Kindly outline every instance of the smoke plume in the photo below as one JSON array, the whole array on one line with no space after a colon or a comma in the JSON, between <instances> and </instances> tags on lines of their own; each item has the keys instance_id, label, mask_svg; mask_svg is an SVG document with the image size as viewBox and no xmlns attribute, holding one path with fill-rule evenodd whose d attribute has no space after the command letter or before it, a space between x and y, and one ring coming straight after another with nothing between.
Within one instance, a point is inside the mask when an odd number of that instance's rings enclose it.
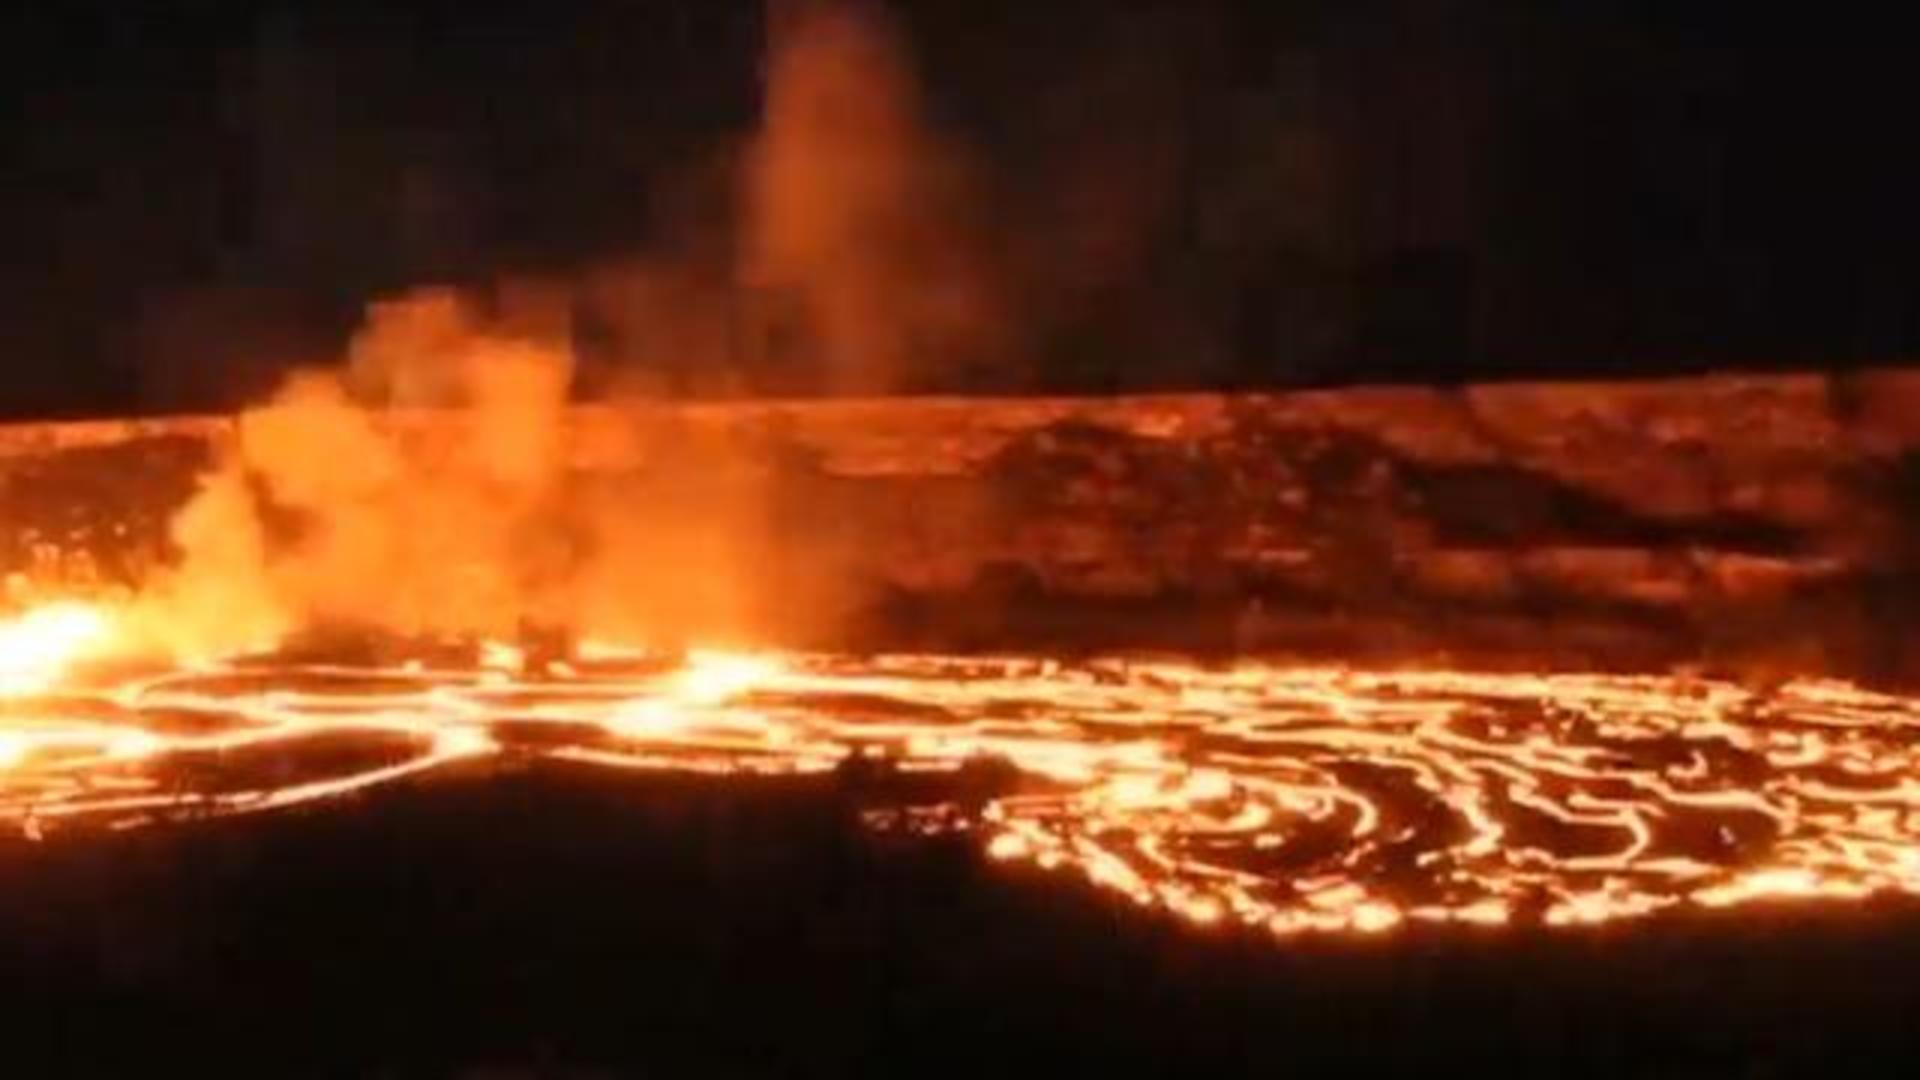
<instances>
[{"instance_id":1,"label":"smoke plume","mask_svg":"<svg viewBox=\"0 0 1920 1080\"><path fill-rule=\"evenodd\" d=\"M1008 355L1009 339L958 155L927 129L912 68L892 26L865 5L811 3L782 9L770 32L762 125L742 151L727 158L740 202L728 225L692 214L661 229L662 247L571 276L500 283L486 289L423 288L372 304L341 365L292 375L266 403L240 413L233 448L174 525L183 561L145 597L158 633L180 650L231 646L315 626L355 625L403 635L509 637L530 624L652 640L740 636L796 617L829 618L839 603L831 541L772 527L768 476L758 451L686 429L654 405L660 395L745 387L877 394L935 383L943 366ZM648 387L614 377L601 387L636 454L626 474L588 479L572 475L567 458L586 351L669 375ZM811 568L770 587L775 568L800 562ZM228 612L216 625L173 613Z\"/></svg>"},{"instance_id":2,"label":"smoke plume","mask_svg":"<svg viewBox=\"0 0 1920 1080\"><path fill-rule=\"evenodd\" d=\"M806 4L772 25L762 128L749 156L746 181L747 241L741 275L749 295L785 304L790 326L772 326L797 340L786 355L766 357L771 364L814 366L830 391L883 392L920 386L943 365L977 362L1007 345L977 223L968 222L970 203L959 154L928 130L913 69L895 29L870 8L851 4Z\"/></svg>"}]
</instances>

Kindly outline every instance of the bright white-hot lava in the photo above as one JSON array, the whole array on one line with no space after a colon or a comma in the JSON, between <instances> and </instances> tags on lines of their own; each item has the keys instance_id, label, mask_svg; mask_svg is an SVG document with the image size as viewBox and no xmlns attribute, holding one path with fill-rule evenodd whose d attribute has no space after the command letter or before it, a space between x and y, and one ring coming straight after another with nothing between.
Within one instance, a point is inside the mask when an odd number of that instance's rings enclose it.
<instances>
[{"instance_id":1,"label":"bright white-hot lava","mask_svg":"<svg viewBox=\"0 0 1920 1080\"><path fill-rule=\"evenodd\" d=\"M115 633L114 621L103 609L78 602L61 602L35 608L19 618L0 622L0 697L43 690L57 683L74 661L109 650Z\"/></svg>"},{"instance_id":2,"label":"bright white-hot lava","mask_svg":"<svg viewBox=\"0 0 1920 1080\"><path fill-rule=\"evenodd\" d=\"M872 812L881 827L977 830L990 857L1076 871L1100 886L1199 923L1237 922L1275 930L1378 932L1411 923L1596 923L1678 909L1920 891L1920 702L1831 681L1796 681L1764 692L1699 678L1349 670L1245 665L1222 669L1166 662L696 652L676 661L599 644L529 675L520 651L504 646L384 664L305 663L269 654L111 677L83 663L114 640L113 618L97 609L62 604L0 625L0 821L38 839L69 825L117 827L310 803L468 759L519 754L628 769L771 775L831 771L853 757L934 775L987 759L1008 763L1010 781L989 792Z\"/></svg>"}]
</instances>

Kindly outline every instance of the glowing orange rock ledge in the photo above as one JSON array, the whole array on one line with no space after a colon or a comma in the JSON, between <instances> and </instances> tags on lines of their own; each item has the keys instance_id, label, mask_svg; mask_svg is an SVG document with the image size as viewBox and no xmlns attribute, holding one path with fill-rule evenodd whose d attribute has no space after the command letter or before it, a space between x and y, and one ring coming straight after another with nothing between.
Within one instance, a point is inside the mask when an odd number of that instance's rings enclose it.
<instances>
[{"instance_id":1,"label":"glowing orange rock ledge","mask_svg":"<svg viewBox=\"0 0 1920 1080\"><path fill-rule=\"evenodd\" d=\"M1275 931L1377 932L1411 924L1580 924L1781 900L1849 899L1920 892L1920 701L1844 677L1906 678L1901 602L1920 545L1900 498L1920 432L1884 406L1915 380L1890 372L1864 404L1817 376L1641 386L1354 391L1288 396L996 402L918 401L574 410L565 433L568 485L612 474L637 504L707 472L660 479L658 462L745 464L755 498L801 510L705 523L765 530L749 591L790 607L837 574L836 595L922 604L914 632L871 621L878 647L660 653L614 638L545 650L532 641L390 639L371 653L290 652L277 631L249 645L182 651L179 619L238 620L243 589L158 592L199 478L214 459L248 461L238 428L223 419L36 426L0 431L0 486L18 609L0 623L0 823L28 839L313 803L464 762L550 759L611 768L740 774L829 772L850 760L938 776L984 760L1011 765L1008 790L873 810L876 828L974 831L992 858L1072 871L1103 888L1198 924L1235 923ZM377 433L427 460L464 436L458 416L382 414ZM920 646L952 608L967 639L1019 649L994 657ZM1233 664L1140 659L1137 649L1195 642L1243 657ZM1612 667L1772 672L1770 679L1590 673L1596 656ZM690 570L668 561L630 582L637 600ZM1445 658L1485 648L1501 663L1466 671ZM249 498L231 472L216 496Z\"/></svg>"}]
</instances>

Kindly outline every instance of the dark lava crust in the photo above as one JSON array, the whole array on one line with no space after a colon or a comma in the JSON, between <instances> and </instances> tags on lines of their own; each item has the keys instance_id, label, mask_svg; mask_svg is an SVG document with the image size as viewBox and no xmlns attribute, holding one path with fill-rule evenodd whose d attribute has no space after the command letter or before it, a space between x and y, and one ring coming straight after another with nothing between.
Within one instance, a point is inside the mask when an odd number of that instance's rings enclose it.
<instances>
[{"instance_id":1,"label":"dark lava crust","mask_svg":"<svg viewBox=\"0 0 1920 1080\"><path fill-rule=\"evenodd\" d=\"M1762 910L1571 932L1461 932L1277 943L1261 935L1195 930L1108 899L1064 877L988 864L967 838L915 839L873 833L856 813L871 795L857 776L753 782L622 776L543 765L408 784L309 811L0 848L0 1030L10 1074L485 1075L1094 1075L1344 1075L1910 1075L1920 917L1910 905Z\"/></svg>"}]
</instances>

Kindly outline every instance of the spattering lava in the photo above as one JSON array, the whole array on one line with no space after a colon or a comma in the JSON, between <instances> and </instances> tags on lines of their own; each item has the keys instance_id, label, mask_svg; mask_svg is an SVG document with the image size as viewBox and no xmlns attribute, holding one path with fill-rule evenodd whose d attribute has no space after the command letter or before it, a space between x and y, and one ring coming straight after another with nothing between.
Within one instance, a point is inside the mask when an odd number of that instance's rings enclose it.
<instances>
[{"instance_id":1,"label":"spattering lava","mask_svg":"<svg viewBox=\"0 0 1920 1080\"><path fill-rule=\"evenodd\" d=\"M974 830L992 857L1072 870L1103 887L1201 924L1236 922L1287 934L1309 931L1377 932L1412 923L1597 923L1693 906L1717 908L1764 900L1920 892L1920 702L1831 681L1797 681L1763 691L1696 677L1490 674L936 656L694 653L671 661L640 651L588 644L566 661L532 665L508 645L386 663L309 662L271 653L135 674L63 669L65 655L99 625L76 607L9 624L0 639L0 823L37 840L73 826L124 828L189 817L265 810L326 799L466 760L522 754L625 769L745 774L821 773L855 760L909 773L957 773L970 762L1001 761L1019 780L987 796L872 812L881 827Z\"/></svg>"}]
</instances>

